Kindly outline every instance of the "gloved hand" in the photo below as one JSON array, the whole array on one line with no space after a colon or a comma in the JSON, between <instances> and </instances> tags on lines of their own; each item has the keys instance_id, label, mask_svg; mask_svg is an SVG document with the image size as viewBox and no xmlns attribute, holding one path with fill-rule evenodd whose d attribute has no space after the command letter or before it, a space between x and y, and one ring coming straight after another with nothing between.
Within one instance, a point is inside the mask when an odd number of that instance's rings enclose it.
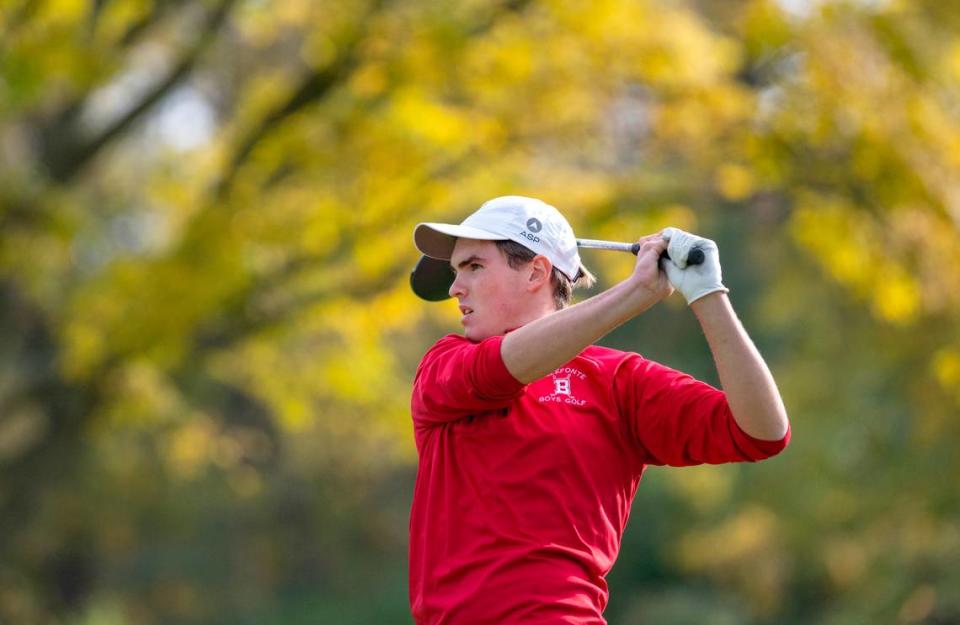
<instances>
[{"instance_id":1,"label":"gloved hand","mask_svg":"<svg viewBox=\"0 0 960 625\"><path fill-rule=\"evenodd\" d=\"M663 259L662 264L671 284L686 298L688 305L706 295L716 292L730 292L723 284L717 246L714 241L700 237L672 227L662 230L661 236L669 242L667 250L671 260ZM700 248L704 254L704 260L702 264L688 266L686 262L689 251L694 248Z\"/></svg>"}]
</instances>

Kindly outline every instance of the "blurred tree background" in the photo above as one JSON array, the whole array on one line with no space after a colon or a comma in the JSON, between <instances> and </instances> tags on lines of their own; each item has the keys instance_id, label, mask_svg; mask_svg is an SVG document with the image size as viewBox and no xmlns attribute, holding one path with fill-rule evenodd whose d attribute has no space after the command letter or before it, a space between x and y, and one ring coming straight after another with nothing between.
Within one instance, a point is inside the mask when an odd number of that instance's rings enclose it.
<instances>
[{"instance_id":1,"label":"blurred tree background","mask_svg":"<svg viewBox=\"0 0 960 625\"><path fill-rule=\"evenodd\" d=\"M792 418L794 442L785 454L762 464L648 471L611 582L611 624L960 624L960 264L951 263L960 246L960 4L933 0L450 0L2 0L0 24L0 622L21 625L408 623L406 588L407 519L416 467L408 409L410 383L418 360L435 338L459 330L455 305L424 305L407 288L415 222L461 219L489 197L511 193L539 196L560 208L583 236L630 240L671 223L718 239L733 300L777 376ZM715 382L708 351L692 316L676 296L604 339ZM584 258L608 286L631 270L630 257L588 250Z\"/></svg>"}]
</instances>

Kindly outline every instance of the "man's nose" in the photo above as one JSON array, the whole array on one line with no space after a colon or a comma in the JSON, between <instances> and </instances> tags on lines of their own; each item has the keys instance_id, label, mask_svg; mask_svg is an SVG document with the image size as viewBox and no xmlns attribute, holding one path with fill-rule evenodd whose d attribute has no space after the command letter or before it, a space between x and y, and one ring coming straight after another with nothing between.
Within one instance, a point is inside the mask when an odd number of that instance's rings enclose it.
<instances>
[{"instance_id":1,"label":"man's nose","mask_svg":"<svg viewBox=\"0 0 960 625\"><path fill-rule=\"evenodd\" d=\"M449 289L448 290L448 294L452 297L458 297L464 294L464 288L461 279L460 274L455 274L455 277Z\"/></svg>"}]
</instances>

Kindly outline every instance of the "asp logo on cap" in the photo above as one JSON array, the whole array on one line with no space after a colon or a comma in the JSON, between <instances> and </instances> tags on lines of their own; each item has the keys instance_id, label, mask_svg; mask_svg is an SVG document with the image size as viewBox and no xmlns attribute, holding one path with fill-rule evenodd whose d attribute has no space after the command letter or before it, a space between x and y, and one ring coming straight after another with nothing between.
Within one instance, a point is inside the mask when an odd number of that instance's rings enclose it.
<instances>
[{"instance_id":1,"label":"asp logo on cap","mask_svg":"<svg viewBox=\"0 0 960 625\"><path fill-rule=\"evenodd\" d=\"M533 233L539 233L542 229L542 224L537 218L531 218L526 221L526 226L529 231L525 230L520 230L519 236L531 242L540 243L540 238Z\"/></svg>"}]
</instances>

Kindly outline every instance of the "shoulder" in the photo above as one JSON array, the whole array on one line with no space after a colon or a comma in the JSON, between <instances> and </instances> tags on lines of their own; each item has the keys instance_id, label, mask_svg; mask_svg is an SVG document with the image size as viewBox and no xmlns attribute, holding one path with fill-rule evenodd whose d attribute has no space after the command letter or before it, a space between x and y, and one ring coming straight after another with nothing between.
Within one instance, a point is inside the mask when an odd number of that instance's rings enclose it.
<instances>
[{"instance_id":1,"label":"shoulder","mask_svg":"<svg viewBox=\"0 0 960 625\"><path fill-rule=\"evenodd\" d=\"M638 353L600 346L592 345L582 351L577 358L583 362L589 363L589 366L609 374L613 375L626 364L644 361L644 358Z\"/></svg>"},{"instance_id":2,"label":"shoulder","mask_svg":"<svg viewBox=\"0 0 960 625\"><path fill-rule=\"evenodd\" d=\"M502 336L491 337L479 342L473 341L461 335L455 334L448 334L435 342L424 354L421 360L420 368L429 363L439 360L445 360L449 358L482 357L490 355L499 355L499 344L502 340Z\"/></svg>"},{"instance_id":3,"label":"shoulder","mask_svg":"<svg viewBox=\"0 0 960 625\"><path fill-rule=\"evenodd\" d=\"M426 354L439 350L444 350L466 345L474 344L462 335L454 334L449 334L437 340L427 351Z\"/></svg>"},{"instance_id":4,"label":"shoulder","mask_svg":"<svg viewBox=\"0 0 960 625\"><path fill-rule=\"evenodd\" d=\"M448 334L435 342L426 352L427 354L452 350L476 348L488 342L502 340L503 336L497 336L488 338L481 341L476 341L469 339L462 335L458 334Z\"/></svg>"},{"instance_id":5,"label":"shoulder","mask_svg":"<svg viewBox=\"0 0 960 625\"><path fill-rule=\"evenodd\" d=\"M632 378L651 376L659 377L672 374L679 373L664 365L649 359L638 353L599 346L589 346L578 357L589 362L592 366L608 375L615 377L622 376L628 376Z\"/></svg>"},{"instance_id":6,"label":"shoulder","mask_svg":"<svg viewBox=\"0 0 960 625\"><path fill-rule=\"evenodd\" d=\"M578 357L591 361L604 368L610 367L615 368L625 362L637 359L644 359L640 354L596 345L591 345L582 351Z\"/></svg>"},{"instance_id":7,"label":"shoulder","mask_svg":"<svg viewBox=\"0 0 960 625\"><path fill-rule=\"evenodd\" d=\"M465 337L455 334L448 334L435 342L425 351L421 359L420 367L432 360L452 350L471 344Z\"/></svg>"}]
</instances>

